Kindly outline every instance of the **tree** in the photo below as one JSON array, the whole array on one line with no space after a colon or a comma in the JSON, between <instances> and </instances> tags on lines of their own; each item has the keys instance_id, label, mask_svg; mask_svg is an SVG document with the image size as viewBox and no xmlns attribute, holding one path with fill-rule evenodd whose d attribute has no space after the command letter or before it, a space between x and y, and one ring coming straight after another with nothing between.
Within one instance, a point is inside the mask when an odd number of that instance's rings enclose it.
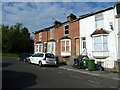
<instances>
[{"instance_id":1,"label":"tree","mask_svg":"<svg viewBox=\"0 0 120 90\"><path fill-rule=\"evenodd\" d=\"M25 52L30 53L28 52L33 52L33 41L30 36L30 34L28 28L24 27L23 26L21 23L16 23L16 24L10 27L7 25L2 25L2 42L3 40L2 46L3 52L16 53L20 53Z\"/></svg>"}]
</instances>

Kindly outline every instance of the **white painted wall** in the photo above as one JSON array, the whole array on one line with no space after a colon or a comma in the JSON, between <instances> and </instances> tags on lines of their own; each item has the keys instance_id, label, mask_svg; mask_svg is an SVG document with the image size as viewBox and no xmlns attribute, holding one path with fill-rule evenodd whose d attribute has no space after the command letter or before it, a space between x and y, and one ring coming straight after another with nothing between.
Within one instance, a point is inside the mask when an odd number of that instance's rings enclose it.
<instances>
[{"instance_id":1,"label":"white painted wall","mask_svg":"<svg viewBox=\"0 0 120 90\"><path fill-rule=\"evenodd\" d=\"M108 32L109 30L108 43L109 57L105 59L100 59L102 60L98 59L96 59L94 58L96 63L98 61L102 61L104 62L103 66L106 68L113 68L114 66L114 61L116 61L118 57L117 58L118 54L117 56L118 46L118 42L117 35L118 31L116 30L118 30L118 26L117 23L118 23L115 18L114 15L114 10L112 10L114 9L103 12L104 20L104 26L103 28L107 30ZM95 25L95 15L87 17L83 19L78 20L80 21L80 40L81 42L81 37L86 37L86 46L88 54L89 57L93 58L92 52L93 50L93 40L91 36L90 35L96 30ZM113 24L114 31L113 29L113 32L110 28L109 23L112 22ZM80 47L80 53L82 52L81 49L82 50ZM81 43L80 41L80 45L81 47Z\"/></svg>"},{"instance_id":2,"label":"white painted wall","mask_svg":"<svg viewBox=\"0 0 120 90\"><path fill-rule=\"evenodd\" d=\"M118 59L120 59L120 18L118 18Z\"/></svg>"}]
</instances>

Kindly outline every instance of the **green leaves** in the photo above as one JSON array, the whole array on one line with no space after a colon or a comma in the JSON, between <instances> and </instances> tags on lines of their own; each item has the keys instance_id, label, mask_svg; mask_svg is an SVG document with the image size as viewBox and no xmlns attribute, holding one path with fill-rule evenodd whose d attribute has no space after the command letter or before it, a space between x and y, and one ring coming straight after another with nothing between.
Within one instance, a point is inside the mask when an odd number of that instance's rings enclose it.
<instances>
[{"instance_id":1,"label":"green leaves","mask_svg":"<svg viewBox=\"0 0 120 90\"><path fill-rule=\"evenodd\" d=\"M10 27L7 25L1 25L2 29L2 51L5 52L9 53L7 52L12 53L20 53L25 52L30 53L28 52L33 52L33 41L30 36L30 34L28 28L24 27L23 26L21 23L15 23L17 24Z\"/></svg>"}]
</instances>

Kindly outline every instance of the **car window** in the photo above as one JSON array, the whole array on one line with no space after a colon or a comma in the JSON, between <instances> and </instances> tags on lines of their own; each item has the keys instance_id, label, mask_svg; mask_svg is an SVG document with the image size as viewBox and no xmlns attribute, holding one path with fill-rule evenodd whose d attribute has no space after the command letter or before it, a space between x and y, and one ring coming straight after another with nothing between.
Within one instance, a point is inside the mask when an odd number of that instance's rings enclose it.
<instances>
[{"instance_id":1,"label":"car window","mask_svg":"<svg viewBox=\"0 0 120 90\"><path fill-rule=\"evenodd\" d=\"M38 56L36 57L43 57L45 55L41 53L40 53L36 55Z\"/></svg>"},{"instance_id":2,"label":"car window","mask_svg":"<svg viewBox=\"0 0 120 90\"><path fill-rule=\"evenodd\" d=\"M37 55L38 54L33 54L32 57L36 57Z\"/></svg>"},{"instance_id":3,"label":"car window","mask_svg":"<svg viewBox=\"0 0 120 90\"><path fill-rule=\"evenodd\" d=\"M52 54L46 54L45 57L48 58L54 58L54 55Z\"/></svg>"}]
</instances>

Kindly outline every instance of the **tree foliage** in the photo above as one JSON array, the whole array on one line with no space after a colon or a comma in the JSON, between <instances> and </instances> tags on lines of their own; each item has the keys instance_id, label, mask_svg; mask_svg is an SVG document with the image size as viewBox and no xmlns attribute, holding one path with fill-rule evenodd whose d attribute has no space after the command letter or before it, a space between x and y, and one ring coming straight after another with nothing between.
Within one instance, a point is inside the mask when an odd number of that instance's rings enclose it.
<instances>
[{"instance_id":1,"label":"tree foliage","mask_svg":"<svg viewBox=\"0 0 120 90\"><path fill-rule=\"evenodd\" d=\"M33 41L31 37L30 36L30 32L29 34L28 28L24 27L23 26L21 23L16 23L16 24L10 27L11 26L5 25L1 25L2 29L2 52L9 53L7 52L12 53L24 53L22 52L26 53L24 52L29 53L33 53Z\"/></svg>"}]
</instances>

